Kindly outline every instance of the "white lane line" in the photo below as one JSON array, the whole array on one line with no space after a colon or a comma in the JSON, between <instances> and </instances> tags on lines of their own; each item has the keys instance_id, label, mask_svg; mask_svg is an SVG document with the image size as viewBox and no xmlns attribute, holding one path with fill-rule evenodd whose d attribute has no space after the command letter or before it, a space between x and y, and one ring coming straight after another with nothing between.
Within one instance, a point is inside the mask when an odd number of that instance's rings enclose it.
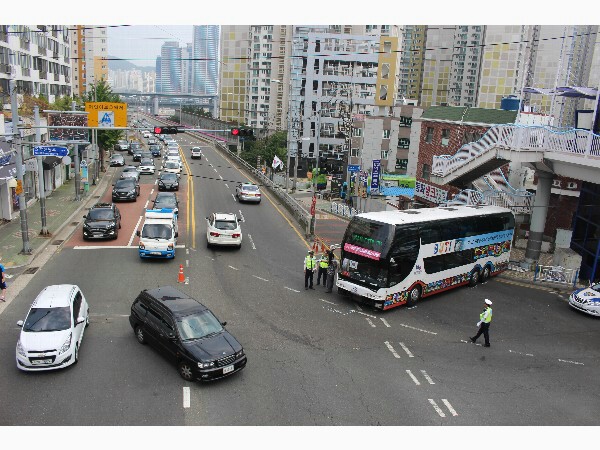
<instances>
[{"instance_id":1,"label":"white lane line","mask_svg":"<svg viewBox=\"0 0 600 450\"><path fill-rule=\"evenodd\" d=\"M76 250L93 250L114 249L126 249L137 248L130 245L127 246L123 245L124 246L74 246L73 249ZM185 244L179 244L181 245L176 245L175 248L185 248Z\"/></svg>"},{"instance_id":2,"label":"white lane line","mask_svg":"<svg viewBox=\"0 0 600 450\"><path fill-rule=\"evenodd\" d=\"M240 270L230 265L228 267L234 270Z\"/></svg>"},{"instance_id":3,"label":"white lane line","mask_svg":"<svg viewBox=\"0 0 600 450\"><path fill-rule=\"evenodd\" d=\"M412 329L423 332L435 335L438 335L436 334L438 333L429 331L414 327L404 324L400 324L401 326Z\"/></svg>"},{"instance_id":4,"label":"white lane line","mask_svg":"<svg viewBox=\"0 0 600 450\"><path fill-rule=\"evenodd\" d=\"M248 237L251 243L252 247L252 248L256 250L256 247L254 243L251 235L249 234L248 233Z\"/></svg>"},{"instance_id":5,"label":"white lane line","mask_svg":"<svg viewBox=\"0 0 600 450\"><path fill-rule=\"evenodd\" d=\"M149 200L147 200L144 206L144 209L147 209L149 202Z\"/></svg>"},{"instance_id":6,"label":"white lane line","mask_svg":"<svg viewBox=\"0 0 600 450\"><path fill-rule=\"evenodd\" d=\"M186 260L186 268L189 267L189 260Z\"/></svg>"},{"instance_id":7,"label":"white lane line","mask_svg":"<svg viewBox=\"0 0 600 450\"><path fill-rule=\"evenodd\" d=\"M226 182L225 185L228 189L229 187L227 183Z\"/></svg>"},{"instance_id":8,"label":"white lane line","mask_svg":"<svg viewBox=\"0 0 600 450\"><path fill-rule=\"evenodd\" d=\"M446 417L444 413L441 409L436 403L433 399L428 399L429 403L433 406L437 413L442 417Z\"/></svg>"},{"instance_id":9,"label":"white lane line","mask_svg":"<svg viewBox=\"0 0 600 450\"><path fill-rule=\"evenodd\" d=\"M386 327L391 327L384 318L379 319L383 322Z\"/></svg>"},{"instance_id":10,"label":"white lane line","mask_svg":"<svg viewBox=\"0 0 600 450\"><path fill-rule=\"evenodd\" d=\"M452 415L453 416L457 416L458 414L454 409L447 399L442 399L442 401L447 407Z\"/></svg>"},{"instance_id":11,"label":"white lane line","mask_svg":"<svg viewBox=\"0 0 600 450\"><path fill-rule=\"evenodd\" d=\"M220 175L219 176L219 177L222 181L223 177Z\"/></svg>"},{"instance_id":12,"label":"white lane line","mask_svg":"<svg viewBox=\"0 0 600 450\"><path fill-rule=\"evenodd\" d=\"M435 383L427 373L425 370L421 370L421 372L425 378L428 382L429 384L434 385Z\"/></svg>"},{"instance_id":13,"label":"white lane line","mask_svg":"<svg viewBox=\"0 0 600 450\"><path fill-rule=\"evenodd\" d=\"M333 302L327 301L329 300L319 299L321 301L332 305L337 306L337 304Z\"/></svg>"},{"instance_id":14,"label":"white lane line","mask_svg":"<svg viewBox=\"0 0 600 450\"><path fill-rule=\"evenodd\" d=\"M245 222L245 219L241 210L239 210L240 215L242 223L243 222Z\"/></svg>"},{"instance_id":15,"label":"white lane line","mask_svg":"<svg viewBox=\"0 0 600 450\"><path fill-rule=\"evenodd\" d=\"M509 352L512 353L514 353L527 356L532 356L532 357L535 355L528 353L524 353L516 351L510 350L509 348Z\"/></svg>"},{"instance_id":16,"label":"white lane line","mask_svg":"<svg viewBox=\"0 0 600 450\"><path fill-rule=\"evenodd\" d=\"M190 408L190 388L188 387L183 387L183 408Z\"/></svg>"},{"instance_id":17,"label":"white lane line","mask_svg":"<svg viewBox=\"0 0 600 450\"><path fill-rule=\"evenodd\" d=\"M235 200L233 201L237 201L237 200L234 194L233 193L231 194L233 199Z\"/></svg>"},{"instance_id":18,"label":"white lane line","mask_svg":"<svg viewBox=\"0 0 600 450\"><path fill-rule=\"evenodd\" d=\"M127 245L128 247L131 246L132 243L138 229L140 223L143 217L144 216L140 216L134 228L131 236L129 241Z\"/></svg>"},{"instance_id":19,"label":"white lane line","mask_svg":"<svg viewBox=\"0 0 600 450\"><path fill-rule=\"evenodd\" d=\"M418 380L413 374L411 371L412 370L406 370L406 372L412 379L416 385L420 385L421 384Z\"/></svg>"},{"instance_id":20,"label":"white lane line","mask_svg":"<svg viewBox=\"0 0 600 450\"><path fill-rule=\"evenodd\" d=\"M212 169L217 173L218 173L217 169L215 168Z\"/></svg>"},{"instance_id":21,"label":"white lane line","mask_svg":"<svg viewBox=\"0 0 600 450\"><path fill-rule=\"evenodd\" d=\"M186 249L186 255L189 255L189 249Z\"/></svg>"},{"instance_id":22,"label":"white lane line","mask_svg":"<svg viewBox=\"0 0 600 450\"><path fill-rule=\"evenodd\" d=\"M376 319L376 316L371 315L360 311L357 311L358 314L361 314L365 316L369 316L368 317Z\"/></svg>"},{"instance_id":23,"label":"white lane line","mask_svg":"<svg viewBox=\"0 0 600 450\"><path fill-rule=\"evenodd\" d=\"M376 327L376 326L367 316L366 320L370 325L372 327Z\"/></svg>"},{"instance_id":24,"label":"white lane line","mask_svg":"<svg viewBox=\"0 0 600 450\"><path fill-rule=\"evenodd\" d=\"M573 361L568 360L558 359L558 361L563 362L579 365L584 365L584 363Z\"/></svg>"},{"instance_id":25,"label":"white lane line","mask_svg":"<svg viewBox=\"0 0 600 450\"><path fill-rule=\"evenodd\" d=\"M152 195L154 191L154 189L152 189L150 193L150 195Z\"/></svg>"},{"instance_id":26,"label":"white lane line","mask_svg":"<svg viewBox=\"0 0 600 450\"><path fill-rule=\"evenodd\" d=\"M399 343L403 349L407 354L410 358L414 357L412 353L410 351L405 345L405 344L401 342Z\"/></svg>"},{"instance_id":27,"label":"white lane line","mask_svg":"<svg viewBox=\"0 0 600 450\"><path fill-rule=\"evenodd\" d=\"M156 179L154 183L154 185L157 185L158 179Z\"/></svg>"},{"instance_id":28,"label":"white lane line","mask_svg":"<svg viewBox=\"0 0 600 450\"><path fill-rule=\"evenodd\" d=\"M267 282L269 282L269 280L255 275L251 275L254 277L260 280Z\"/></svg>"},{"instance_id":29,"label":"white lane line","mask_svg":"<svg viewBox=\"0 0 600 450\"><path fill-rule=\"evenodd\" d=\"M384 341L385 344L394 356L395 358L399 359L400 357L400 355L398 355L391 344L387 341Z\"/></svg>"},{"instance_id":30,"label":"white lane line","mask_svg":"<svg viewBox=\"0 0 600 450\"><path fill-rule=\"evenodd\" d=\"M298 293L301 291L297 290L296 290L289 287L284 286L284 288L292 291Z\"/></svg>"},{"instance_id":31,"label":"white lane line","mask_svg":"<svg viewBox=\"0 0 600 450\"><path fill-rule=\"evenodd\" d=\"M209 166L212 167L213 167L213 165L209 163Z\"/></svg>"}]
</instances>

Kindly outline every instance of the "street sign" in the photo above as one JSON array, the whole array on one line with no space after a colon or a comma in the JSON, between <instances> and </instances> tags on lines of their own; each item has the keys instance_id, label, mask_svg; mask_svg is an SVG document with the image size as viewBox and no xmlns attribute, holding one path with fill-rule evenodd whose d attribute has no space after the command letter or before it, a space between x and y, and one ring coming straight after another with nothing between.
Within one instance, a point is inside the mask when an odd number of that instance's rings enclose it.
<instances>
[{"instance_id":1,"label":"street sign","mask_svg":"<svg viewBox=\"0 0 600 450\"><path fill-rule=\"evenodd\" d=\"M348 165L348 172L356 172L360 171L360 165Z\"/></svg>"},{"instance_id":2,"label":"street sign","mask_svg":"<svg viewBox=\"0 0 600 450\"><path fill-rule=\"evenodd\" d=\"M33 155L36 156L60 156L60 157L68 155L68 150L66 147L54 146L33 146Z\"/></svg>"},{"instance_id":3,"label":"street sign","mask_svg":"<svg viewBox=\"0 0 600 450\"><path fill-rule=\"evenodd\" d=\"M104 127L108 128L117 127L127 127L127 103L103 102L85 102L85 111L89 112L88 121L88 125L91 127Z\"/></svg>"}]
</instances>

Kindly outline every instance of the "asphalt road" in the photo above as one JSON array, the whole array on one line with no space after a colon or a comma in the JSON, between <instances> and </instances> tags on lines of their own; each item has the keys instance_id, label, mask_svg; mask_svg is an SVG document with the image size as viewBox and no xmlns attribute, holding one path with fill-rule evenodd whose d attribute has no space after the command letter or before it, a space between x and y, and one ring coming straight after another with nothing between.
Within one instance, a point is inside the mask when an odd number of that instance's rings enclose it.
<instances>
[{"instance_id":1,"label":"asphalt road","mask_svg":"<svg viewBox=\"0 0 600 450\"><path fill-rule=\"evenodd\" d=\"M549 292L510 284L496 278L472 288L460 288L425 299L413 308L402 307L383 313L358 305L335 293L327 295L321 285L315 290L303 290L302 262L308 247L276 201L267 192L260 204L239 204L233 196L236 184L248 178L216 150L207 150L202 160L190 160L191 137L177 134L188 165L182 179L192 178L179 200L190 201L190 215L179 219L187 225L174 261L139 260L134 243L113 248L78 247L80 228L33 278L0 317L0 404L0 425L496 425L597 425L600 409L598 385L600 321L571 310L563 298ZM151 347L138 345L128 321L130 305L141 289L170 284L176 285L212 309L244 346L249 359L246 369L228 378L214 383L187 383L178 376L175 366ZM78 283L88 300L92 321L84 337L78 365L57 372L28 374L19 372L14 361L19 329L15 323L25 316L32 300L45 285L61 283ZM215 211L236 213L242 218L243 244L241 249L206 249L206 216ZM494 318L491 328L491 349L466 342L475 332L484 297L494 301ZM178 265L183 264L188 284L177 284ZM128 213L135 217L143 203L139 202Z\"/></svg>"}]
</instances>

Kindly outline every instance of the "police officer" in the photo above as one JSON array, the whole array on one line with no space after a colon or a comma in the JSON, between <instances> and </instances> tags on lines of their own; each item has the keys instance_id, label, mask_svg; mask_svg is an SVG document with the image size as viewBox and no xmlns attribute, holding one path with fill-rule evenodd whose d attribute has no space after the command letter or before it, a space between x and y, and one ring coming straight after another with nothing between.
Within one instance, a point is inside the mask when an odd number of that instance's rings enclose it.
<instances>
[{"instance_id":1,"label":"police officer","mask_svg":"<svg viewBox=\"0 0 600 450\"><path fill-rule=\"evenodd\" d=\"M323 280L323 286L326 286L327 269L329 266L329 259L328 252L325 253L323 253L319 261L319 264L317 280L317 285L321 285L320 284L321 277Z\"/></svg>"},{"instance_id":2,"label":"police officer","mask_svg":"<svg viewBox=\"0 0 600 450\"><path fill-rule=\"evenodd\" d=\"M485 304L483 312L480 315L480 321L476 324L479 328L478 332L475 337L470 337L470 339L474 344L478 338L483 334L485 342L484 347L490 347L489 336L489 328L492 318L492 310L491 306L493 302L488 299L485 299Z\"/></svg>"},{"instance_id":3,"label":"police officer","mask_svg":"<svg viewBox=\"0 0 600 450\"><path fill-rule=\"evenodd\" d=\"M326 292L331 294L335 279L335 275L337 271L338 267L338 263L334 256L333 251L329 249L328 254L328 264L327 275Z\"/></svg>"},{"instance_id":4,"label":"police officer","mask_svg":"<svg viewBox=\"0 0 600 450\"><path fill-rule=\"evenodd\" d=\"M305 285L305 290L311 288L309 289L313 289L313 279L314 271L316 267L316 260L314 256L314 250L309 250L308 254L305 258L304 263ZM309 284L309 279L310 281L310 287Z\"/></svg>"}]
</instances>

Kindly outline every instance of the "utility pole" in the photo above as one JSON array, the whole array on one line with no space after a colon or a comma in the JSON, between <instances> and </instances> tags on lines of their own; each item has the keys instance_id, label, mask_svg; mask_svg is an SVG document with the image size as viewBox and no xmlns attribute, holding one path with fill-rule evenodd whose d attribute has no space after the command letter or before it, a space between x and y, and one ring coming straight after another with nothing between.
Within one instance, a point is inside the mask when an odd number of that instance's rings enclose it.
<instances>
[{"instance_id":1,"label":"utility pole","mask_svg":"<svg viewBox=\"0 0 600 450\"><path fill-rule=\"evenodd\" d=\"M43 170L43 164L41 155L36 157L37 163L37 168L39 192L39 197L41 213L41 227L40 235L47 236L50 234L47 228L46 213L46 201L44 181ZM41 143L41 135L39 107L36 105L34 108L34 118L36 129L35 128L36 138L36 143Z\"/></svg>"},{"instance_id":2,"label":"utility pole","mask_svg":"<svg viewBox=\"0 0 600 450\"><path fill-rule=\"evenodd\" d=\"M75 189L75 201L81 201L80 188L80 163L79 148L79 144L74 144L74 155ZM76 102L72 100L72 111L76 111Z\"/></svg>"},{"instance_id":3,"label":"utility pole","mask_svg":"<svg viewBox=\"0 0 600 450\"><path fill-rule=\"evenodd\" d=\"M16 160L17 190L20 190L18 197L23 248L21 253L26 254L31 254L31 249L29 241L27 220L26 201L23 188L23 158L20 132L18 129L19 118L18 113L18 104L16 83L12 76L9 82L11 101L13 132L13 143L16 153Z\"/></svg>"}]
</instances>

